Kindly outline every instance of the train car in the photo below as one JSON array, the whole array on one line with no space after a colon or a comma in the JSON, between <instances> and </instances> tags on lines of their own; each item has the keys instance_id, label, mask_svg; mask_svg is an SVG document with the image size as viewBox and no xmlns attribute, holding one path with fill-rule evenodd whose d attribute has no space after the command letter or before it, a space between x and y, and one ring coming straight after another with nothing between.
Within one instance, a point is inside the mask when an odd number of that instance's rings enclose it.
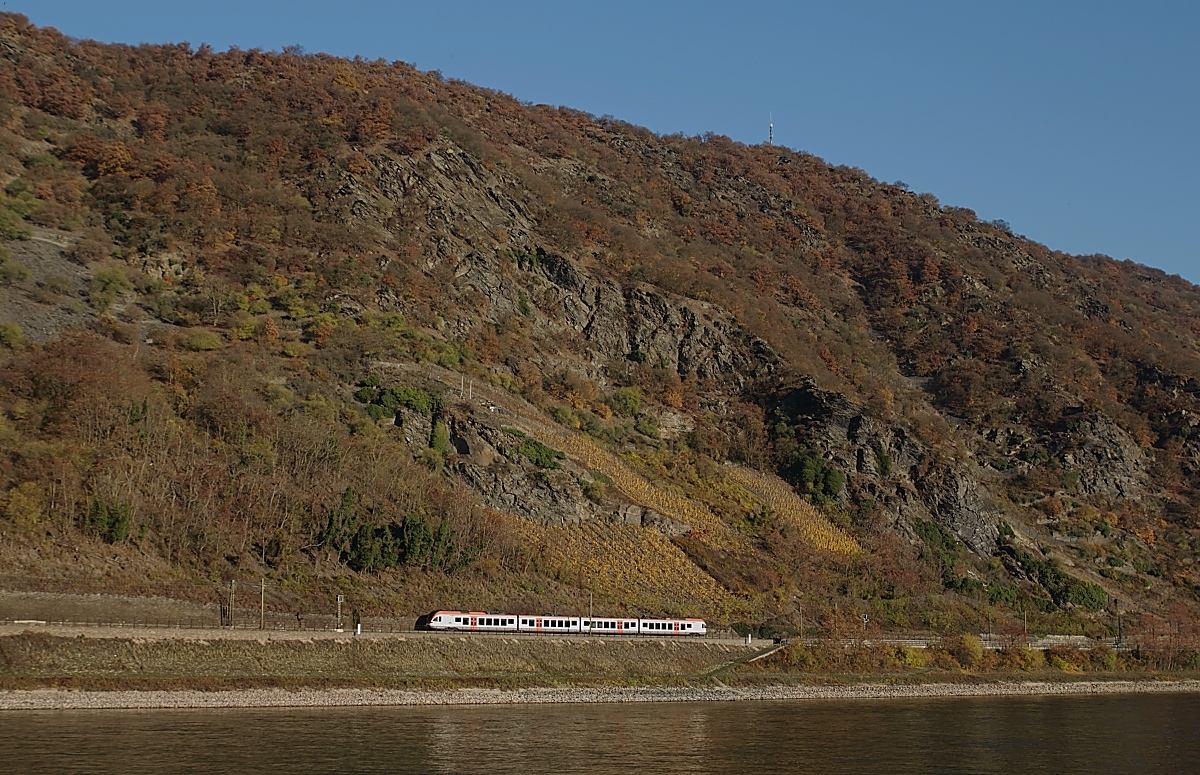
<instances>
[{"instance_id":1,"label":"train car","mask_svg":"<svg viewBox=\"0 0 1200 775\"><path fill-rule=\"evenodd\" d=\"M562 615L513 614L475 611L438 610L417 619L417 629L424 630L474 632L516 632L542 634L556 633L568 634L679 636L705 635L707 631L705 620L700 619L587 617Z\"/></svg>"},{"instance_id":2,"label":"train car","mask_svg":"<svg viewBox=\"0 0 1200 775\"><path fill-rule=\"evenodd\" d=\"M584 619L581 625L581 631L585 633L607 635L632 635L638 633L638 618L593 618L591 619Z\"/></svg>"},{"instance_id":3,"label":"train car","mask_svg":"<svg viewBox=\"0 0 1200 775\"><path fill-rule=\"evenodd\" d=\"M706 622L701 619L646 619L639 619L639 635L672 636L701 635L706 634Z\"/></svg>"},{"instance_id":4,"label":"train car","mask_svg":"<svg viewBox=\"0 0 1200 775\"><path fill-rule=\"evenodd\" d=\"M578 617L553 615L536 615L527 614L518 616L518 626L520 632L543 633L582 633L582 619Z\"/></svg>"},{"instance_id":5,"label":"train car","mask_svg":"<svg viewBox=\"0 0 1200 775\"><path fill-rule=\"evenodd\" d=\"M472 632L518 632L518 616L513 614L440 610L418 620L418 629L467 631Z\"/></svg>"}]
</instances>

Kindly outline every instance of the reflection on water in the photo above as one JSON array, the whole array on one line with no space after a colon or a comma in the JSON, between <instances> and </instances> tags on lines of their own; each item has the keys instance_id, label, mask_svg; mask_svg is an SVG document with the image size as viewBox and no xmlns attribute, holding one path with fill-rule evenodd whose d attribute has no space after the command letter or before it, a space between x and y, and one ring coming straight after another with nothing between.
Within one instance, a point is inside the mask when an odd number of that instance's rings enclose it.
<instances>
[{"instance_id":1,"label":"reflection on water","mask_svg":"<svg viewBox=\"0 0 1200 775\"><path fill-rule=\"evenodd\" d=\"M1200 695L1129 696L752 703L513 706L465 708L405 708L154 711L43 711L0 714L0 771L38 773L284 772L305 775L312 773L623 773L637 770L658 773L1067 773L1200 773Z\"/></svg>"}]
</instances>

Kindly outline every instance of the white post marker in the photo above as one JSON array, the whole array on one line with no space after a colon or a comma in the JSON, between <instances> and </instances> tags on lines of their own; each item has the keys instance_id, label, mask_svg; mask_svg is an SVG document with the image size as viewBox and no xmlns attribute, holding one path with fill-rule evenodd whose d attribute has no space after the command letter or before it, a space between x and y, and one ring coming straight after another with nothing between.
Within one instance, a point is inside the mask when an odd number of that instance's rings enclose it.
<instances>
[{"instance_id":1,"label":"white post marker","mask_svg":"<svg viewBox=\"0 0 1200 775\"><path fill-rule=\"evenodd\" d=\"M361 635L362 630L362 626L360 621L356 626L356 635Z\"/></svg>"}]
</instances>

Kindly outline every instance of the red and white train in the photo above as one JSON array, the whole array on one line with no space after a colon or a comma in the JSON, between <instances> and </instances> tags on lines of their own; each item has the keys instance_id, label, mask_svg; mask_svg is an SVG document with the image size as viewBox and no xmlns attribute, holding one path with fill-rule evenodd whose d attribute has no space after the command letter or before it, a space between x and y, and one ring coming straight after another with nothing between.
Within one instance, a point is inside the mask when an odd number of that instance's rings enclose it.
<instances>
[{"instance_id":1,"label":"red and white train","mask_svg":"<svg viewBox=\"0 0 1200 775\"><path fill-rule=\"evenodd\" d=\"M692 618L668 618L600 617L518 614L440 610L418 618L417 629L444 630L471 632L503 632L622 635L701 636L707 633L705 620Z\"/></svg>"}]
</instances>

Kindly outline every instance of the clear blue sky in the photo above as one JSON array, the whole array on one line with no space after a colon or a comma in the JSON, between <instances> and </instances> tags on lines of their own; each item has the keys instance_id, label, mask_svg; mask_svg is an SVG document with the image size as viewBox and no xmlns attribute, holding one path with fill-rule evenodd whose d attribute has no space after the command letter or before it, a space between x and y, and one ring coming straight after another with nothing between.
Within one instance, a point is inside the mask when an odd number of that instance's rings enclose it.
<instances>
[{"instance_id":1,"label":"clear blue sky","mask_svg":"<svg viewBox=\"0 0 1200 775\"><path fill-rule=\"evenodd\" d=\"M750 144L766 140L768 115L774 115L776 143L816 154L833 163L857 166L883 181L906 181L914 191L935 193L943 203L973 208L984 218L1008 220L1016 232L1072 253L1103 253L1156 266L1200 284L1200 2L953 1L727 2L478 2L474 0L374 0L265 2L128 0L7 0L2 6L75 37L126 43L183 41L275 50L295 43L312 52L401 60L538 103L566 105L600 115L607 114L664 133L719 133Z\"/></svg>"}]
</instances>

